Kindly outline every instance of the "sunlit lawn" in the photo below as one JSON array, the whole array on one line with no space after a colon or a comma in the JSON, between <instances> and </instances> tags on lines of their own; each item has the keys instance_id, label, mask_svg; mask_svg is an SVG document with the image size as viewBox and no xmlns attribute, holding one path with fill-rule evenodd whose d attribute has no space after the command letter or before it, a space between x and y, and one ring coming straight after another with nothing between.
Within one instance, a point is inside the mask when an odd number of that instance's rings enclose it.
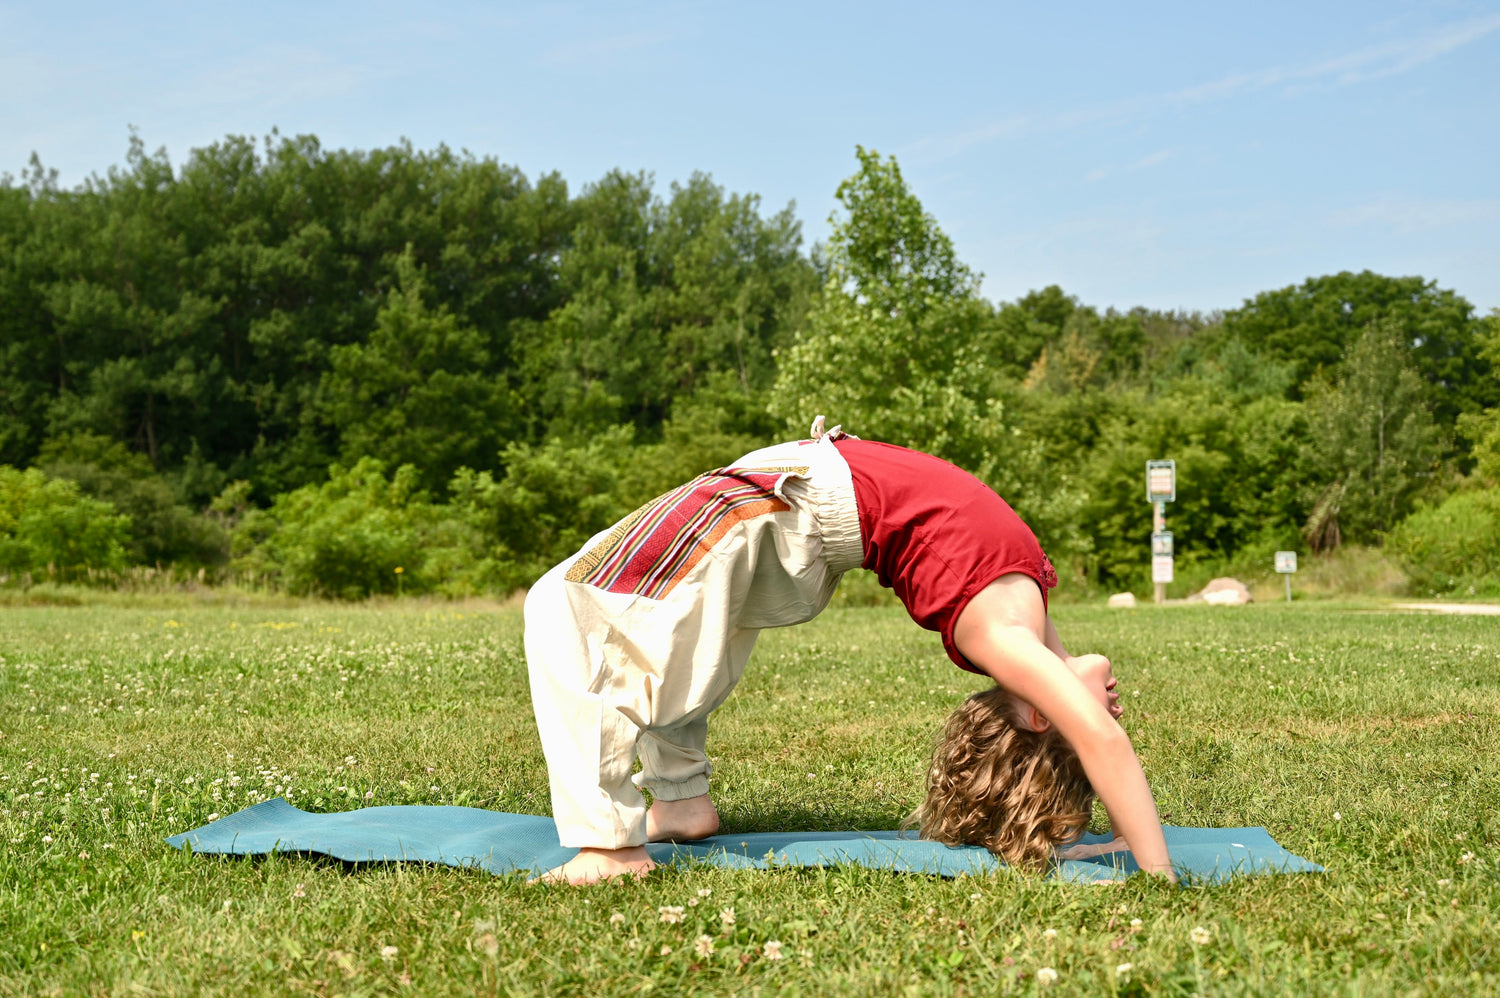
<instances>
[{"instance_id":1,"label":"sunlit lawn","mask_svg":"<svg viewBox=\"0 0 1500 998\"><path fill-rule=\"evenodd\" d=\"M169 610L102 606L0 609L0 994L438 994L589 993L981 994L1038 992L1055 971L1051 994L1493 993L1498 991L1500 621L1396 614L1350 605L1056 610L1065 641L1115 658L1133 735L1170 823L1265 826L1288 848L1328 867L1327 875L1242 879L1225 886L1177 889L1139 879L1114 887L1069 886L1012 875L950 881L856 870L738 872L707 868L665 869L644 884L553 890L473 871L394 865L358 868L300 858L224 860L171 851L161 838L274 795L315 811L394 803L446 803L546 813L546 777L531 719L516 606L424 604L231 608L185 604ZM806 627L765 634L742 686L715 718L716 792L727 830L893 828L914 803L924 752L940 719L978 680L951 667L936 640L895 609L834 609ZM682 906L682 922L662 921L663 906Z\"/></svg>"}]
</instances>

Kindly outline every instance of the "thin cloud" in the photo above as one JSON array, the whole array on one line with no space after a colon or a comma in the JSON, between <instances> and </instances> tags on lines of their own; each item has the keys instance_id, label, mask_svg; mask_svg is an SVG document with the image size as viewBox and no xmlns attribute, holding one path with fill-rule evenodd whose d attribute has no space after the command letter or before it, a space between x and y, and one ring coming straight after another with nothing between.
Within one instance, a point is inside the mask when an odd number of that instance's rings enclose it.
<instances>
[{"instance_id":1,"label":"thin cloud","mask_svg":"<svg viewBox=\"0 0 1500 998\"><path fill-rule=\"evenodd\" d=\"M1173 158L1177 154L1177 149L1164 149L1147 155L1122 167L1114 168L1101 167L1090 171L1086 176L1086 180L1093 182L1101 181L1112 175L1139 171L1148 169L1162 164Z\"/></svg>"},{"instance_id":2,"label":"thin cloud","mask_svg":"<svg viewBox=\"0 0 1500 998\"><path fill-rule=\"evenodd\" d=\"M1029 115L1015 115L1003 120L991 123L970 131L943 136L938 136L921 139L902 150L903 153L920 154L927 152L934 152L937 158L946 158L972 146L1002 139L1017 138L1038 130L1038 122Z\"/></svg>"},{"instance_id":3,"label":"thin cloud","mask_svg":"<svg viewBox=\"0 0 1500 998\"><path fill-rule=\"evenodd\" d=\"M542 54L542 60L549 64L560 66L573 66L609 60L621 55L664 43L672 37L668 32L632 32L570 43L553 48Z\"/></svg>"},{"instance_id":4,"label":"thin cloud","mask_svg":"<svg viewBox=\"0 0 1500 998\"><path fill-rule=\"evenodd\" d=\"M1424 35L1359 50L1303 66L1284 67L1278 66L1237 74L1169 92L1130 98L1092 107L1045 115L1019 114L963 132L924 138L906 147L905 153L942 160L974 146L1002 139L1016 139L1030 134L1064 131L1105 122L1119 122L1155 112L1225 100L1277 86L1295 88L1322 85L1347 86L1407 72L1500 31L1500 14L1450 25ZM1089 173L1089 179L1102 179L1109 171Z\"/></svg>"},{"instance_id":5,"label":"thin cloud","mask_svg":"<svg viewBox=\"0 0 1500 998\"><path fill-rule=\"evenodd\" d=\"M1416 68L1500 30L1500 14L1452 25L1426 35L1370 47L1301 67L1273 67L1255 72L1240 74L1165 95L1161 99L1164 103L1179 104L1198 103L1221 99L1282 84L1329 82L1342 86L1388 77Z\"/></svg>"},{"instance_id":6,"label":"thin cloud","mask_svg":"<svg viewBox=\"0 0 1500 998\"><path fill-rule=\"evenodd\" d=\"M1329 226L1337 228L1352 228L1372 226L1388 229L1399 235L1411 235L1416 233L1500 220L1500 199L1494 198L1460 200L1445 199L1405 200L1384 198L1331 214L1326 218Z\"/></svg>"},{"instance_id":7,"label":"thin cloud","mask_svg":"<svg viewBox=\"0 0 1500 998\"><path fill-rule=\"evenodd\" d=\"M273 46L235 60L202 75L196 80L162 100L162 105L190 108L222 105L231 106L257 105L277 108L305 101L344 97L359 92L375 75L366 67L338 61L318 50L309 47Z\"/></svg>"}]
</instances>

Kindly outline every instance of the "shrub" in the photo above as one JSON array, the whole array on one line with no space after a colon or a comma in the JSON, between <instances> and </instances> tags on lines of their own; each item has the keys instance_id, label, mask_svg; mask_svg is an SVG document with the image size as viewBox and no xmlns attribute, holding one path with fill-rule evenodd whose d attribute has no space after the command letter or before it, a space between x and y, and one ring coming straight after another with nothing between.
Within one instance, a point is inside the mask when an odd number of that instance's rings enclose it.
<instances>
[{"instance_id":1,"label":"shrub","mask_svg":"<svg viewBox=\"0 0 1500 998\"><path fill-rule=\"evenodd\" d=\"M1500 594L1500 488L1461 491L1447 498L1441 505L1419 509L1396 527L1387 538L1387 546L1401 559L1414 589L1423 593Z\"/></svg>"},{"instance_id":2,"label":"shrub","mask_svg":"<svg viewBox=\"0 0 1500 998\"><path fill-rule=\"evenodd\" d=\"M631 458L631 431L619 427L597 434L578 446L551 439L539 446L513 444L504 451L506 473L498 481L489 473L460 469L452 484L452 509L479 539L481 563L475 571L486 587L507 591L528 586L563 558L577 550L589 537L613 523L629 509L618 497L620 465Z\"/></svg>"},{"instance_id":3,"label":"shrub","mask_svg":"<svg viewBox=\"0 0 1500 998\"><path fill-rule=\"evenodd\" d=\"M6 574L43 573L73 578L90 570L112 571L124 568L131 519L118 513L110 504L84 496L73 481L51 478L35 468L21 471L9 466L0 466L0 571Z\"/></svg>"},{"instance_id":4,"label":"shrub","mask_svg":"<svg viewBox=\"0 0 1500 998\"><path fill-rule=\"evenodd\" d=\"M224 562L228 538L218 524L180 503L171 486L155 470L146 456L131 451L122 443L96 434L74 433L47 441L36 462L48 476L73 481L84 495L107 503L130 518L130 533L125 543L127 561L134 564L173 563L195 566L216 566Z\"/></svg>"},{"instance_id":5,"label":"shrub","mask_svg":"<svg viewBox=\"0 0 1500 998\"><path fill-rule=\"evenodd\" d=\"M576 552L590 538L638 506L704 472L727 465L741 455L774 440L775 423L746 394L715 380L708 388L676 402L658 443L636 444L631 426L617 426L594 433L577 444L554 437L538 445L511 444L502 454L506 472L497 480L491 473L460 469L451 485L453 516L467 526L478 547L479 560L468 567L461 581L504 592L529 586L550 568Z\"/></svg>"},{"instance_id":6,"label":"shrub","mask_svg":"<svg viewBox=\"0 0 1500 998\"><path fill-rule=\"evenodd\" d=\"M405 464L387 479L383 462L367 457L348 469L332 466L328 483L311 485L278 496L269 511L247 511L235 525L235 568L281 582L289 592L355 599L377 593L422 592L437 588L445 579L435 577L429 564L434 537L440 533L445 513L416 488L417 469Z\"/></svg>"}]
</instances>

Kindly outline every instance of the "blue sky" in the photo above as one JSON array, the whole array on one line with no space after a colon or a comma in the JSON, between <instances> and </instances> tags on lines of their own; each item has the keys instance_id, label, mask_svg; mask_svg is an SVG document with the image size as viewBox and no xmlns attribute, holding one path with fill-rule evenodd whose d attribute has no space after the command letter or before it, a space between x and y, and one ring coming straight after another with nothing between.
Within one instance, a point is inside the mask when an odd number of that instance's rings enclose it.
<instances>
[{"instance_id":1,"label":"blue sky","mask_svg":"<svg viewBox=\"0 0 1500 998\"><path fill-rule=\"evenodd\" d=\"M1500 3L1315 2L1238 4L778 3L739 4L259 3L16 4L0 0L0 171L20 175L33 151L70 186L123 161L132 124L151 150L164 146L174 162L227 134L316 133L327 147L372 148L408 138L421 149L442 143L519 166L530 176L556 169L576 188L616 167L653 172L660 188L702 170L731 191L760 194L767 212L794 202L809 242L824 237L837 183L854 170L856 143L897 156L911 185L997 300L1055 283L1093 305L1204 309L1234 307L1251 294L1344 269L1421 275L1463 295L1482 312L1500 306Z\"/></svg>"}]
</instances>

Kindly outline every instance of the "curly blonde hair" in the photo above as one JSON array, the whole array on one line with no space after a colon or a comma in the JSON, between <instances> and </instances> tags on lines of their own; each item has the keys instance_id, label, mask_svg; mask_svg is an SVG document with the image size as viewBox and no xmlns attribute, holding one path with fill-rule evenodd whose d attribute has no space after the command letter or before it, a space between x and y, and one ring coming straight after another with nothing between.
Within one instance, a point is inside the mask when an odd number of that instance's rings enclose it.
<instances>
[{"instance_id":1,"label":"curly blonde hair","mask_svg":"<svg viewBox=\"0 0 1500 998\"><path fill-rule=\"evenodd\" d=\"M906 824L919 827L923 837L951 845L981 845L1015 867L1038 871L1046 866L1056 845L1074 840L1087 828L1095 795L1076 752L1053 728L1038 733L1020 724L1015 699L999 686L969 696L949 718L935 748L928 774L925 799Z\"/></svg>"}]
</instances>

